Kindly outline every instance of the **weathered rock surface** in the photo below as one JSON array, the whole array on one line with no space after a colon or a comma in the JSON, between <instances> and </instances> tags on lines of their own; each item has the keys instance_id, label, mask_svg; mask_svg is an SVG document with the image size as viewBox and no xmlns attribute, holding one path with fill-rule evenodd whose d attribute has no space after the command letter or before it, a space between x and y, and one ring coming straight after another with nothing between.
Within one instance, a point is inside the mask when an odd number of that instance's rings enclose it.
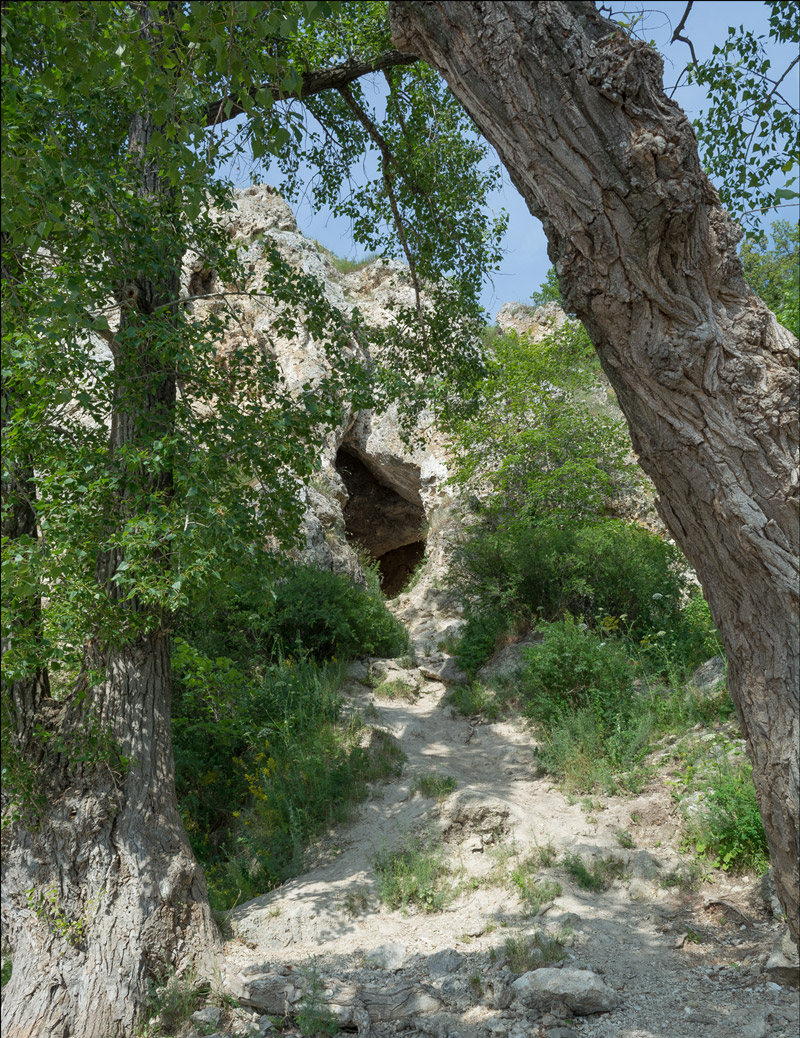
<instances>
[{"instance_id":1,"label":"weathered rock surface","mask_svg":"<svg viewBox=\"0 0 800 1038\"><path fill-rule=\"evenodd\" d=\"M555 1000L563 1002L572 1012L581 1015L608 1012L618 1005L618 995L595 974L587 970L540 968L524 974L511 985L514 995L526 1004L539 1005Z\"/></svg>"},{"instance_id":2,"label":"weathered rock surface","mask_svg":"<svg viewBox=\"0 0 800 1038\"><path fill-rule=\"evenodd\" d=\"M419 564L425 569L412 592L398 607L409 625L415 650L439 642L460 622L460 607L435 587L443 572L455 521L451 516L452 494L446 483L449 474L445 444L429 413L423 413L406 443L395 406L384 413L360 411L345 414L338 429L328 439L320 460L320 470L306 490L305 545L300 561L364 580L356 549L360 545L379 565L387 595L399 593ZM366 323L379 328L389 325L393 306L410 304L414 294L404 266L396 262L374 261L344 274L335 267L332 256L299 232L290 206L268 186L254 186L235 192L236 209L218 216L226 225L248 273L245 289L260 288L269 259L265 244L275 246L286 260L304 273L316 277L325 296L346 315L357 307ZM302 325L290 337L275 330L275 312L263 297L243 295L237 305L237 320L219 346L221 357L231 355L244 335L275 359L290 391L323 378L331 364L321 346ZM213 271L206 270L201 257L191 256L185 268L183 289L186 295L209 293L221 288ZM201 309L219 304L200 300L188 305Z\"/></svg>"}]
</instances>

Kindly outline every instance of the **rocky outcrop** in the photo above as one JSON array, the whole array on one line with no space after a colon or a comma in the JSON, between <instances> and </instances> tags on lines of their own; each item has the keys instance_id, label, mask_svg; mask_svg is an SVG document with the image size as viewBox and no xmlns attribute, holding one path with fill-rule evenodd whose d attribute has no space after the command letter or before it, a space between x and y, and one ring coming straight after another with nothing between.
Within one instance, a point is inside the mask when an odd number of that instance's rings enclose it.
<instances>
[{"instance_id":1,"label":"rocky outcrop","mask_svg":"<svg viewBox=\"0 0 800 1038\"><path fill-rule=\"evenodd\" d=\"M298 560L364 580L363 561L368 558L377 564L383 589L389 598L398 595L421 566L414 588L396 607L410 627L415 649L428 650L459 626L460 606L439 588L454 524L445 445L429 413L423 413L404 440L396 406L383 413L362 410L347 413L324 445L317 474L303 491L307 508L304 521L305 545ZM276 324L276 311L262 295L246 294L263 286L271 245L298 270L317 279L326 298L347 316L357 307L365 323L380 328L389 325L394 307L410 305L414 294L403 264L377 260L343 273L331 254L299 232L292 210L271 187L254 186L235 192L235 209L217 215L227 226L246 273L245 293L237 300L236 319L219 345L220 357L232 356L242 338L254 341L275 361L290 392L323 378L331 364L323 348L302 324L287 335ZM187 260L182 284L185 296L211 296L225 287L195 254ZM211 297L186 304L201 310L222 305Z\"/></svg>"},{"instance_id":2,"label":"rocky outcrop","mask_svg":"<svg viewBox=\"0 0 800 1038\"><path fill-rule=\"evenodd\" d=\"M363 561L368 558L377 564L383 590L393 600L392 608L408 628L415 653L426 656L448 646L463 624L463 604L447 589L444 579L452 546L460 533L461 513L449 484L447 446L430 413L422 412L413 429L404 432L395 406L381 413L365 410L347 412L324 445L318 471L304 491L306 508L304 523L305 543L298 560L364 580ZM235 209L217 215L226 224L246 273L245 293L236 300L236 319L219 346L221 357L230 356L244 337L259 344L274 360L290 392L323 378L332 365L323 347L302 324L291 335L277 323L278 312L262 294L272 246L300 272L315 277L325 298L347 316L357 308L366 324L380 329L390 324L394 308L413 305L413 290L404 265L377 260L343 271L333 255L299 232L292 209L271 187L257 185L235 192ZM539 340L569 320L555 302L536 308L518 303L506 303L496 317L500 330L524 333ZM188 257L182 285L187 296L210 296L223 287L198 255ZM636 487L617 510L654 528L661 527L650 501ZM592 403L618 416L612 391L601 377ZM214 298L194 300L189 306L215 308L223 304ZM261 294L246 294L260 288Z\"/></svg>"}]
</instances>

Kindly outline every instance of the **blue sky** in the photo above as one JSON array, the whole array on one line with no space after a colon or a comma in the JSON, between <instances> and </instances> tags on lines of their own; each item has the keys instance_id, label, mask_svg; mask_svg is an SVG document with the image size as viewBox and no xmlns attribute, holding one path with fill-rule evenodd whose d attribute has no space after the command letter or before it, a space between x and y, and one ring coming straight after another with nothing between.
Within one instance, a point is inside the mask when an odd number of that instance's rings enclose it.
<instances>
[{"instance_id":1,"label":"blue sky","mask_svg":"<svg viewBox=\"0 0 800 1038\"><path fill-rule=\"evenodd\" d=\"M499 271L484 283L481 299L491 321L504 301L526 301L543 280L550 265L543 231L504 172L502 188L490 198L490 207L496 211L503 209L509 214L509 228L504 241L505 254ZM715 43L723 42L729 26L743 26L758 33L767 32L767 10L764 3L754 0L720 3L716 0L695 0L683 33L691 37L699 61L709 56ZM637 25L638 35L656 44L665 59L665 83L669 92L689 59L689 48L683 43L670 44L669 40L686 7L685 0L667 0L652 8L623 0L610 8L614 17L623 11L630 16L642 12L642 17ZM324 213L315 213L307 199L295 206L300 231L319 241L338 255L359 258L362 252L353 243L348 222ZM692 120L696 118L707 104L702 89L684 85L678 87L674 96ZM249 183L251 178L247 168L243 167L232 174L237 185ZM797 77L793 76L783 86L797 97ZM785 209L775 214L785 219L796 215L797 210ZM606 4L603 12L608 14L610 6Z\"/></svg>"}]
</instances>

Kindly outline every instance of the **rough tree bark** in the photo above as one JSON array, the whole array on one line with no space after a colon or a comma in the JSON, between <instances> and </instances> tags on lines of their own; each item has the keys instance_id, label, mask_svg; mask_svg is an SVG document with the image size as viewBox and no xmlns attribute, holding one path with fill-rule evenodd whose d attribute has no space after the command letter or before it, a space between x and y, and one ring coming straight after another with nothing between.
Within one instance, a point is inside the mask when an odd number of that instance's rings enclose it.
<instances>
[{"instance_id":1,"label":"rough tree bark","mask_svg":"<svg viewBox=\"0 0 800 1038\"><path fill-rule=\"evenodd\" d=\"M626 416L639 460L660 493L660 514L696 570L724 641L729 663L729 685L744 732L782 904L795 941L800 935L798 907L800 845L798 779L800 737L798 648L797 341L746 286L735 248L741 236L700 167L694 134L684 114L662 91L662 61L655 51L600 16L589 2L421 2L390 3L394 44L434 64L498 153L533 214L542 220L564 297L586 326Z\"/></svg>"},{"instance_id":2,"label":"rough tree bark","mask_svg":"<svg viewBox=\"0 0 800 1038\"><path fill-rule=\"evenodd\" d=\"M3 830L3 936L13 950L13 974L3 993L4 1038L129 1038L145 1007L149 982L190 966L203 972L221 941L209 907L204 876L191 851L177 806L170 724L171 694L168 619L152 615L136 599L116 606L144 619L136 636L120 644L88 646L91 664L105 673L105 680L59 702L34 683L18 681L10 691L22 761L38 774L37 787L47 802L28 804L19 820ZM120 287L124 328L136 327L136 335L117 335L113 344L116 384L109 445L111 463L117 467L120 487L111 526L123 523L135 500L151 499L155 507L171 491L170 467L147 469L125 453L147 456L152 444L169 436L173 421L177 379L158 338L164 334L164 318L179 295L180 254L169 258L167 245L157 280L142 274ZM144 156L155 127L147 114L135 113L130 124L129 153L140 166L142 195L169 203L167 188ZM120 550L100 554L96 578L112 600L121 598L112 578L124 559ZM35 516L30 508L23 516L29 535L36 537ZM141 8L146 33L148 8Z\"/></svg>"}]
</instances>

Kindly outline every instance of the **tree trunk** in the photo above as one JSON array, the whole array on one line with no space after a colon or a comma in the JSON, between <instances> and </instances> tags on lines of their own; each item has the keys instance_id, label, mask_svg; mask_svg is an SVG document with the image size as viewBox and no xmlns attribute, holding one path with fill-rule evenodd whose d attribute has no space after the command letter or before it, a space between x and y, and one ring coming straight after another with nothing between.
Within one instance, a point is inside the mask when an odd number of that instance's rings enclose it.
<instances>
[{"instance_id":1,"label":"tree trunk","mask_svg":"<svg viewBox=\"0 0 800 1038\"><path fill-rule=\"evenodd\" d=\"M588 2L399 2L390 4L394 42L401 50L412 51L436 67L498 153L533 214L542 220L564 297L587 328L627 418L639 460L660 493L659 512L697 572L724 641L729 663L729 684L746 740L781 901L795 941L800 934L798 895L800 884L798 661L797 341L746 286L735 247L741 236L700 167L694 134L684 114L662 91L662 61L655 51L600 16Z\"/></svg>"},{"instance_id":2,"label":"tree trunk","mask_svg":"<svg viewBox=\"0 0 800 1038\"><path fill-rule=\"evenodd\" d=\"M24 737L33 749L27 756L47 803L24 806L20 818L3 830L3 934L13 950L13 973L3 995L3 1038L130 1038L147 1005L148 984L188 968L207 972L220 945L201 870L194 858L176 804L172 747L169 619L151 611L137 599L127 600L113 579L125 557L120 548L100 553L96 576L116 614L117 637L87 647L89 663L106 674L101 684L77 690L63 702L40 696L23 718ZM140 273L119 289L124 321L113 346L115 387L109 449L110 466L118 487L115 514L109 517L109 534L149 508L158 509L171 493L172 471L166 452L174 424L176 377L167 346L178 289L181 258L170 239L167 221L157 276ZM147 114L135 113L130 123L129 152L139 171L142 193L169 208L174 199L148 160L147 148L155 127ZM157 544L151 554L161 580L171 567L167 551ZM147 33L149 8L139 10Z\"/></svg>"},{"instance_id":3,"label":"tree trunk","mask_svg":"<svg viewBox=\"0 0 800 1038\"><path fill-rule=\"evenodd\" d=\"M34 824L16 824L3 838L4 936L13 948L13 974L3 993L3 1034L9 1038L112 1038L129 1038L145 1007L148 983L193 963L202 971L219 938L208 908L204 879L189 847L175 801L170 723L169 638L159 632L107 657L107 682L51 723L52 741L62 740L63 753L53 752L45 759L50 787L47 807ZM92 761L81 775L75 763L83 753ZM128 763L114 752L113 737ZM59 784L52 779L58 771L64 778ZM59 706L49 701L54 714Z\"/></svg>"}]
</instances>

